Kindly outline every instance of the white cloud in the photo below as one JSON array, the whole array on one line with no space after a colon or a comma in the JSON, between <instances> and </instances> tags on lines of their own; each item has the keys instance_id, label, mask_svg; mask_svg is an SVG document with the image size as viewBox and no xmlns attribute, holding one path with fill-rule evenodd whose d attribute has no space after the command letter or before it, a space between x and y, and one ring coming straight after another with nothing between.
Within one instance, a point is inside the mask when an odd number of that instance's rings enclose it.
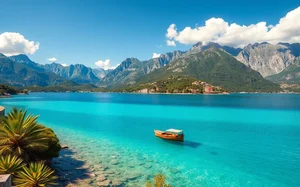
<instances>
[{"instance_id":1,"label":"white cloud","mask_svg":"<svg viewBox=\"0 0 300 187\"><path fill-rule=\"evenodd\" d=\"M152 58L156 58L160 57L161 54L155 53L154 52Z\"/></svg>"},{"instance_id":2,"label":"white cloud","mask_svg":"<svg viewBox=\"0 0 300 187\"><path fill-rule=\"evenodd\" d=\"M115 69L119 64L118 64L115 66L111 66L110 61L110 59L106 59L105 61L100 60L96 62L95 61L95 65L105 70L111 69Z\"/></svg>"},{"instance_id":3,"label":"white cloud","mask_svg":"<svg viewBox=\"0 0 300 187\"><path fill-rule=\"evenodd\" d=\"M300 6L286 14L286 16L280 19L278 24L274 25L269 25L265 22L260 22L255 24L245 25L240 25L236 23L230 24L221 18L212 18L205 21L205 25L201 26L196 26L195 28L187 27L180 31L178 31L175 24L171 24L167 30L166 36L167 40L167 45L171 46L175 46L176 42L184 44L194 44L198 42L203 42L204 44L210 42L216 42L222 45L226 45L236 47L243 47L249 43L264 42L268 42L273 44L277 44L279 42L287 42L291 43L300 42Z\"/></svg>"},{"instance_id":4,"label":"white cloud","mask_svg":"<svg viewBox=\"0 0 300 187\"><path fill-rule=\"evenodd\" d=\"M171 24L167 30L166 37L170 39L171 39L175 38L178 34L176 30L176 25L175 24Z\"/></svg>"},{"instance_id":5,"label":"white cloud","mask_svg":"<svg viewBox=\"0 0 300 187\"><path fill-rule=\"evenodd\" d=\"M47 60L51 62L56 62L58 60L54 57L50 58Z\"/></svg>"},{"instance_id":6,"label":"white cloud","mask_svg":"<svg viewBox=\"0 0 300 187\"><path fill-rule=\"evenodd\" d=\"M167 45L170 46L176 46L176 44L174 40L173 41L169 40L167 40Z\"/></svg>"},{"instance_id":7,"label":"white cloud","mask_svg":"<svg viewBox=\"0 0 300 187\"><path fill-rule=\"evenodd\" d=\"M8 56L16 55L21 54L34 54L39 48L39 44L38 42L30 41L24 37L24 36L19 33L13 32L5 32L1 34L0 35L0 53L2 53Z\"/></svg>"},{"instance_id":8,"label":"white cloud","mask_svg":"<svg viewBox=\"0 0 300 187\"><path fill-rule=\"evenodd\" d=\"M67 67L68 65L64 63L60 64L64 67Z\"/></svg>"}]
</instances>

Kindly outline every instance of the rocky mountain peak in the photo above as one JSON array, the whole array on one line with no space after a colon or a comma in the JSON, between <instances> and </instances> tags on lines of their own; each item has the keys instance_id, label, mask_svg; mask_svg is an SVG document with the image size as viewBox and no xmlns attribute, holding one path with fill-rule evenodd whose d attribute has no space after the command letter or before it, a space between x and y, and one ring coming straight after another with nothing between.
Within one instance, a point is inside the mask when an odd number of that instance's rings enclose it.
<instances>
[{"instance_id":1,"label":"rocky mountain peak","mask_svg":"<svg viewBox=\"0 0 300 187\"><path fill-rule=\"evenodd\" d=\"M23 64L32 69L39 72L45 72L45 70L41 67L43 66L39 64L32 61L27 55L23 54L18 54L20 55L10 56L9 59L18 63Z\"/></svg>"},{"instance_id":2,"label":"rocky mountain peak","mask_svg":"<svg viewBox=\"0 0 300 187\"><path fill-rule=\"evenodd\" d=\"M223 46L219 44L214 42L210 42L206 44L203 43L203 42L199 42L194 45L193 45L191 49L186 52L186 55L198 53L212 47L223 50L224 51L232 55L233 56L237 56L238 54L242 49L238 48L235 48L227 46Z\"/></svg>"},{"instance_id":3,"label":"rocky mountain peak","mask_svg":"<svg viewBox=\"0 0 300 187\"><path fill-rule=\"evenodd\" d=\"M264 77L276 74L281 72L282 71L292 63L294 62L296 57L293 54L293 48L283 43L275 45L265 42L261 43L256 43L252 45L250 44L245 47L238 55L236 58L247 66L252 68L252 69L257 71Z\"/></svg>"}]
</instances>

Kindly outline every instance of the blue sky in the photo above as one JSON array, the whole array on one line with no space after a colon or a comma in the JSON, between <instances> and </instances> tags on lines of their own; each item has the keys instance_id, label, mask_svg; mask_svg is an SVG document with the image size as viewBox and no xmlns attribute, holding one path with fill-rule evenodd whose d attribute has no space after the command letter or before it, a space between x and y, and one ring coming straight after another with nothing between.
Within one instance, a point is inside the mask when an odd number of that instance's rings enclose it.
<instances>
[{"instance_id":1,"label":"blue sky","mask_svg":"<svg viewBox=\"0 0 300 187\"><path fill-rule=\"evenodd\" d=\"M0 5L1 9L0 14L1 19L0 34L6 32L13 32L20 33L25 39L39 43L39 49L32 54L28 55L31 59L39 63L50 63L47 59L55 57L59 63L71 64L80 63L91 67L95 67L95 61L110 59L110 67L120 63L127 57L135 57L141 60L144 60L152 58L153 53L164 53L176 50L186 50L199 39L199 34L204 35L200 32L191 39L179 34L185 27L189 27L193 28L205 25L205 21L211 18L221 18L230 24L235 23L248 26L263 21L270 25L276 25L280 18L284 17L287 13L295 9L300 6L300 0L276 1L264 1L260 0L244 1L195 1L183 0L179 1L175 0L171 1L150 1L98 0L94 1L88 0L84 1L74 0L52 1L45 0L43 1L34 0L22 1L8 0L10 1L1 0ZM167 38L166 37L167 30L171 24L176 24L176 28L178 33ZM244 41L237 43L223 39L218 41L231 45L238 46L242 46ZM175 41L177 46L166 46L166 40ZM211 41L211 38L205 38L204 41Z\"/></svg>"}]
</instances>

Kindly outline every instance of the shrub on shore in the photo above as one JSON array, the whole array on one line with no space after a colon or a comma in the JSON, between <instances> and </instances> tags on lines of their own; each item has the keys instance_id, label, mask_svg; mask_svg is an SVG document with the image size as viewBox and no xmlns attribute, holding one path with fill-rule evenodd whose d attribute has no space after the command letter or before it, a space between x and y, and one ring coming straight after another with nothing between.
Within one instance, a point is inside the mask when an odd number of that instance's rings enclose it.
<instances>
[{"instance_id":1,"label":"shrub on shore","mask_svg":"<svg viewBox=\"0 0 300 187\"><path fill-rule=\"evenodd\" d=\"M0 129L0 155L8 155L10 154L22 158L25 162L34 161L45 159L49 159L58 155L59 149L60 151L59 141L56 136L51 129L45 127L37 122L38 116L27 115L27 111L13 109L13 111L8 114L6 118L2 119Z\"/></svg>"},{"instance_id":2,"label":"shrub on shore","mask_svg":"<svg viewBox=\"0 0 300 187\"><path fill-rule=\"evenodd\" d=\"M33 154L35 155L39 155L37 156L38 160L49 160L55 157L57 157L59 156L59 152L61 149L61 144L60 146L59 140L53 130L49 128L46 128L44 132L45 136L48 138L47 143L47 149L43 150L44 149L38 150Z\"/></svg>"},{"instance_id":3,"label":"shrub on shore","mask_svg":"<svg viewBox=\"0 0 300 187\"><path fill-rule=\"evenodd\" d=\"M45 161L52 159L53 157L57 157L61 148L58 138L52 130L38 123L37 120L38 116L27 115L27 111L14 109L5 118L1 118L0 123L0 174L13 174L13 184L18 187L38 187L55 185L56 178L54 175L54 170L46 166Z\"/></svg>"}]
</instances>

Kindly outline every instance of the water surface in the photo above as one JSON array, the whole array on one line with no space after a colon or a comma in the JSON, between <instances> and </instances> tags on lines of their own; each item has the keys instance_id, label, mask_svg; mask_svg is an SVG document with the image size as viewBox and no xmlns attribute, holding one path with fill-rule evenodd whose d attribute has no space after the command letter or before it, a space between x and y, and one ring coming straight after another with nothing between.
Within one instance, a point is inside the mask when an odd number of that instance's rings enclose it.
<instances>
[{"instance_id":1,"label":"water surface","mask_svg":"<svg viewBox=\"0 0 300 187\"><path fill-rule=\"evenodd\" d=\"M40 115L39 121L44 124L54 129L63 143L70 145L88 161L92 164L98 161L106 163L109 168L117 171L119 177L133 175L132 180L126 180L126 186L144 186L145 182L158 173L165 173L168 182L174 186L300 186L300 123L300 95L268 94L199 95L174 95L154 94L150 95L134 94L84 93L33 93L26 96L17 96L12 98L0 100L0 104L5 106L8 110L14 107L26 108L31 113ZM178 143L165 141L154 136L153 129L166 129L169 128L176 128L185 130L185 143Z\"/></svg>"}]
</instances>

